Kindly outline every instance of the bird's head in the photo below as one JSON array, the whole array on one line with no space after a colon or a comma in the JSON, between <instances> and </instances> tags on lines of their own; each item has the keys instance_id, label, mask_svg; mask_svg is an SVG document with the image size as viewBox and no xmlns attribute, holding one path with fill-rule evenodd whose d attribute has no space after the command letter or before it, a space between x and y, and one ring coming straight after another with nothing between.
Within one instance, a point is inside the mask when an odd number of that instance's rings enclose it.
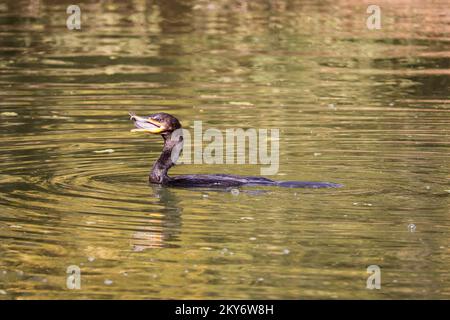
<instances>
[{"instance_id":1,"label":"bird's head","mask_svg":"<svg viewBox=\"0 0 450 320\"><path fill-rule=\"evenodd\" d=\"M165 113L158 113L152 114L146 117L142 117L138 116L133 112L129 112L130 119L134 121L134 124L136 128L131 130L133 132L141 132L155 134L160 134L164 137L166 135L170 134L176 130L181 129L181 125L177 118L169 114Z\"/></svg>"}]
</instances>

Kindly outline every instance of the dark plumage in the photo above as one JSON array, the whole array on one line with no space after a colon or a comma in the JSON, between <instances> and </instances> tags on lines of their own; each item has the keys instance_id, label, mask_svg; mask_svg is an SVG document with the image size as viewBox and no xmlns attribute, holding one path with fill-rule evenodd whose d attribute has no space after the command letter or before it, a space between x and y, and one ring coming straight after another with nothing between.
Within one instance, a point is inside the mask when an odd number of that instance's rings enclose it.
<instances>
[{"instance_id":1,"label":"dark plumage","mask_svg":"<svg viewBox=\"0 0 450 320\"><path fill-rule=\"evenodd\" d=\"M182 148L183 138L181 134L172 136L177 130L182 128L181 124L178 119L171 115L166 113L159 113L153 114L147 117L140 117L135 114L130 112L131 120L133 119L136 129L131 130L137 132L143 132L155 134L160 134L164 140L164 144L162 152L160 156L154 164L149 175L149 182L152 183L176 187L219 187L223 188L245 186L275 186L291 188L336 188L342 186L339 184L324 182L282 181L274 181L263 177L245 176L222 174L208 174L180 175L172 177L168 177L168 171L174 164Z\"/></svg>"}]
</instances>

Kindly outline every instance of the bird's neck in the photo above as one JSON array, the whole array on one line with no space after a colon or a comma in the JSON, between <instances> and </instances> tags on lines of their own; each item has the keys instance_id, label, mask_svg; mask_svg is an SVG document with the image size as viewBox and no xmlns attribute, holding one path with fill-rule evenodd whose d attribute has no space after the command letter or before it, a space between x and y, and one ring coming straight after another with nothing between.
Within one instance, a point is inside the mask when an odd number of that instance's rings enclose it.
<instances>
[{"instance_id":1,"label":"bird's neck","mask_svg":"<svg viewBox=\"0 0 450 320\"><path fill-rule=\"evenodd\" d=\"M183 144L183 138L181 134L176 134L170 133L163 136L164 140L164 144L162 152L157 160L154 164L152 168L150 173L149 178L150 183L162 184L166 184L170 179L168 172L171 167L174 166L182 150Z\"/></svg>"}]
</instances>

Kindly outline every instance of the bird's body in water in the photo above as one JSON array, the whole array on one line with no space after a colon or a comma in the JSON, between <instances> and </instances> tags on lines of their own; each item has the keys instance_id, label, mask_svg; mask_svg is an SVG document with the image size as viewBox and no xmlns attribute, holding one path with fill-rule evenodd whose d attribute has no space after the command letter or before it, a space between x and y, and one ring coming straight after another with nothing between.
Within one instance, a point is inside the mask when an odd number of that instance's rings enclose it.
<instances>
[{"instance_id":1,"label":"bird's body in water","mask_svg":"<svg viewBox=\"0 0 450 320\"><path fill-rule=\"evenodd\" d=\"M133 120L136 128L131 131L136 132L140 132L156 134L160 134L164 140L164 146L161 154L154 164L149 175L149 181L150 183L176 187L222 187L220 188L247 186L275 186L291 188L334 188L341 187L341 185L327 182L285 181L275 181L263 177L231 175L225 174L205 174L181 175L170 177L167 172L174 164L182 150L183 140L180 122L172 115L165 113L159 113L153 114L147 117L139 117L130 111L131 120Z\"/></svg>"}]
</instances>

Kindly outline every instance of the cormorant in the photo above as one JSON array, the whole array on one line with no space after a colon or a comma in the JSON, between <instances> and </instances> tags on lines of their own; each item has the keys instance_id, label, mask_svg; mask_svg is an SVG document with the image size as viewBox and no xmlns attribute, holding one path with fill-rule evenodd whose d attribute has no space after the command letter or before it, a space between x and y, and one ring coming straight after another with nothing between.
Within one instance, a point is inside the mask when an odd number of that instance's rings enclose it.
<instances>
[{"instance_id":1,"label":"cormorant","mask_svg":"<svg viewBox=\"0 0 450 320\"><path fill-rule=\"evenodd\" d=\"M183 138L181 131L182 126L178 119L171 115L166 113L156 113L146 117L140 117L130 111L130 119L134 121L136 129L130 130L133 132L142 132L156 134L160 134L164 140L164 146L161 154L154 164L149 175L149 182L166 186L183 187L221 187L225 188L229 187L250 186L275 186L291 188L335 188L343 186L335 183L323 182L289 181L274 181L263 177L231 175L225 174L202 174L169 176L168 171L174 164L182 150Z\"/></svg>"}]
</instances>

